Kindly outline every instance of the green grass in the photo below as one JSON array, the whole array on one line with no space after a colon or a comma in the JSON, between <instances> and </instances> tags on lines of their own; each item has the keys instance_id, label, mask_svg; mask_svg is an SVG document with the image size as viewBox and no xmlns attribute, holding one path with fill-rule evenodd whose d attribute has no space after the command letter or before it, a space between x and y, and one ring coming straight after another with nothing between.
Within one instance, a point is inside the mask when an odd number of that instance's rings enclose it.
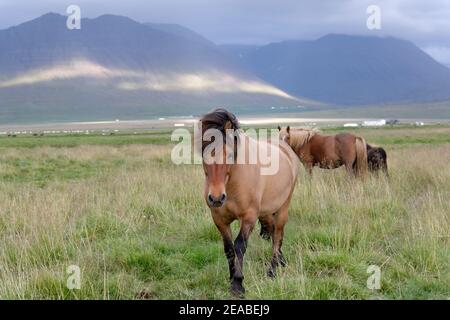
<instances>
[{"instance_id":1,"label":"green grass","mask_svg":"<svg viewBox=\"0 0 450 320\"><path fill-rule=\"evenodd\" d=\"M174 166L170 160L170 136L164 132L137 135L95 136L67 136L0 138L0 299L229 299L228 269L220 236L214 225L203 199L203 173L199 166ZM348 178L343 169L328 171L316 169L310 182L302 169L292 202L283 247L289 265L280 271L275 281L265 275L271 251L271 245L258 236L258 226L250 239L245 261L244 272L248 299L447 299L450 295L449 261L450 177L450 127L435 126L415 128L358 129L358 133L364 135L368 142L381 144L388 152L391 178L370 177L362 181ZM81 290L69 290L66 286L68 265L78 265L81 270ZM381 290L367 289L367 267L373 264L381 267ZM342 129L330 128L325 133L337 132ZM236 236L239 225L235 223L233 229Z\"/></svg>"},{"instance_id":2,"label":"green grass","mask_svg":"<svg viewBox=\"0 0 450 320\"><path fill-rule=\"evenodd\" d=\"M118 145L141 144L166 144L170 142L170 133L163 131L156 131L152 132L148 132L135 134L125 133L110 135L109 134L105 135L96 134L84 135L77 134L67 135L62 134L58 135L40 136L31 136L27 135L14 137L0 137L0 148L14 148L12 147L21 148L21 147L32 148L45 146L56 147L73 147L81 145Z\"/></svg>"},{"instance_id":3,"label":"green grass","mask_svg":"<svg viewBox=\"0 0 450 320\"><path fill-rule=\"evenodd\" d=\"M381 128L374 128L370 129L364 128L360 128L356 129L352 128L331 128L322 130L327 134L335 134L339 132L351 132L364 137L369 143L378 144L384 146L390 146L394 147L401 146L409 146L417 144L421 144L428 145L450 143L450 127L441 125L436 125L432 126L428 126L424 129L410 126L389 126Z\"/></svg>"}]
</instances>

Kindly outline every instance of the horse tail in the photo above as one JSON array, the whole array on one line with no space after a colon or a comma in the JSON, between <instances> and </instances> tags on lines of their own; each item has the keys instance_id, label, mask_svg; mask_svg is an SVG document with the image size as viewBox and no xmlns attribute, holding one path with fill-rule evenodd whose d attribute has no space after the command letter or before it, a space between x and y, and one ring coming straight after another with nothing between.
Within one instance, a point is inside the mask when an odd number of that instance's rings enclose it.
<instances>
[{"instance_id":1,"label":"horse tail","mask_svg":"<svg viewBox=\"0 0 450 320\"><path fill-rule=\"evenodd\" d=\"M365 139L362 137L356 137L356 174L359 175L363 175L367 172L368 168L367 146L366 143Z\"/></svg>"}]
</instances>

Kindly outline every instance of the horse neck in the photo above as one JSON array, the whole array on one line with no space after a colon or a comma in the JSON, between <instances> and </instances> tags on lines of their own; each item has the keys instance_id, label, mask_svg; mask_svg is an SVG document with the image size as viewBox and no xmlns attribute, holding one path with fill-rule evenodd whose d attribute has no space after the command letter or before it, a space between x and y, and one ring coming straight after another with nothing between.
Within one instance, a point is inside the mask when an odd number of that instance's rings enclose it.
<instances>
[{"instance_id":1,"label":"horse neck","mask_svg":"<svg viewBox=\"0 0 450 320\"><path fill-rule=\"evenodd\" d=\"M297 153L308 146L309 145L311 140L315 134L316 133L309 132L307 133L306 133L304 137L296 139L294 139L294 142L291 141L290 145L293 150Z\"/></svg>"}]
</instances>

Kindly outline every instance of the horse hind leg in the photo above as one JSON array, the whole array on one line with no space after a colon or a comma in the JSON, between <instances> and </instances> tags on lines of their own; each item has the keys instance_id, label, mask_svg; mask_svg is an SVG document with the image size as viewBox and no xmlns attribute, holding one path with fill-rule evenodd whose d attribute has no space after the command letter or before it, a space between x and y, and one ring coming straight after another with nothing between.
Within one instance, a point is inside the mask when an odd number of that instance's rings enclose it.
<instances>
[{"instance_id":1,"label":"horse hind leg","mask_svg":"<svg viewBox=\"0 0 450 320\"><path fill-rule=\"evenodd\" d=\"M279 265L286 266L286 260L281 250L284 234L284 228L287 221L288 211L288 204L281 209L279 211L275 216L274 231L272 237L272 242L273 246L272 251L272 257L267 275L272 278L276 276L276 270Z\"/></svg>"},{"instance_id":2,"label":"horse hind leg","mask_svg":"<svg viewBox=\"0 0 450 320\"><path fill-rule=\"evenodd\" d=\"M357 175L357 169L356 158L354 162L349 161L345 161L344 165L349 176L353 177Z\"/></svg>"},{"instance_id":3,"label":"horse hind leg","mask_svg":"<svg viewBox=\"0 0 450 320\"><path fill-rule=\"evenodd\" d=\"M262 218L264 217L260 217L259 220L261 228L260 231L260 236L265 240L270 240L272 236L274 227L273 216L274 215L269 215L269 216Z\"/></svg>"}]
</instances>

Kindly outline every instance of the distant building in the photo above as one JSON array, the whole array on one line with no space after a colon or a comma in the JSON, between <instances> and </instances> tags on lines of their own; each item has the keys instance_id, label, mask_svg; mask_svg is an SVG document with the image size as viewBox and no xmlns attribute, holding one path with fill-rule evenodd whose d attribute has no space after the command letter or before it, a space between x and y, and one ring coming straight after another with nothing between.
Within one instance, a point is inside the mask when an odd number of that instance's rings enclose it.
<instances>
[{"instance_id":1,"label":"distant building","mask_svg":"<svg viewBox=\"0 0 450 320\"><path fill-rule=\"evenodd\" d=\"M392 125L399 124L399 120L393 119L389 120L387 120L386 123L388 125Z\"/></svg>"},{"instance_id":2,"label":"distant building","mask_svg":"<svg viewBox=\"0 0 450 320\"><path fill-rule=\"evenodd\" d=\"M342 126L346 127L356 127L360 126L356 123L347 123Z\"/></svg>"},{"instance_id":3,"label":"distant building","mask_svg":"<svg viewBox=\"0 0 450 320\"><path fill-rule=\"evenodd\" d=\"M364 121L362 125L365 126L382 126L386 125L386 120L382 119L380 120L374 120Z\"/></svg>"}]
</instances>

